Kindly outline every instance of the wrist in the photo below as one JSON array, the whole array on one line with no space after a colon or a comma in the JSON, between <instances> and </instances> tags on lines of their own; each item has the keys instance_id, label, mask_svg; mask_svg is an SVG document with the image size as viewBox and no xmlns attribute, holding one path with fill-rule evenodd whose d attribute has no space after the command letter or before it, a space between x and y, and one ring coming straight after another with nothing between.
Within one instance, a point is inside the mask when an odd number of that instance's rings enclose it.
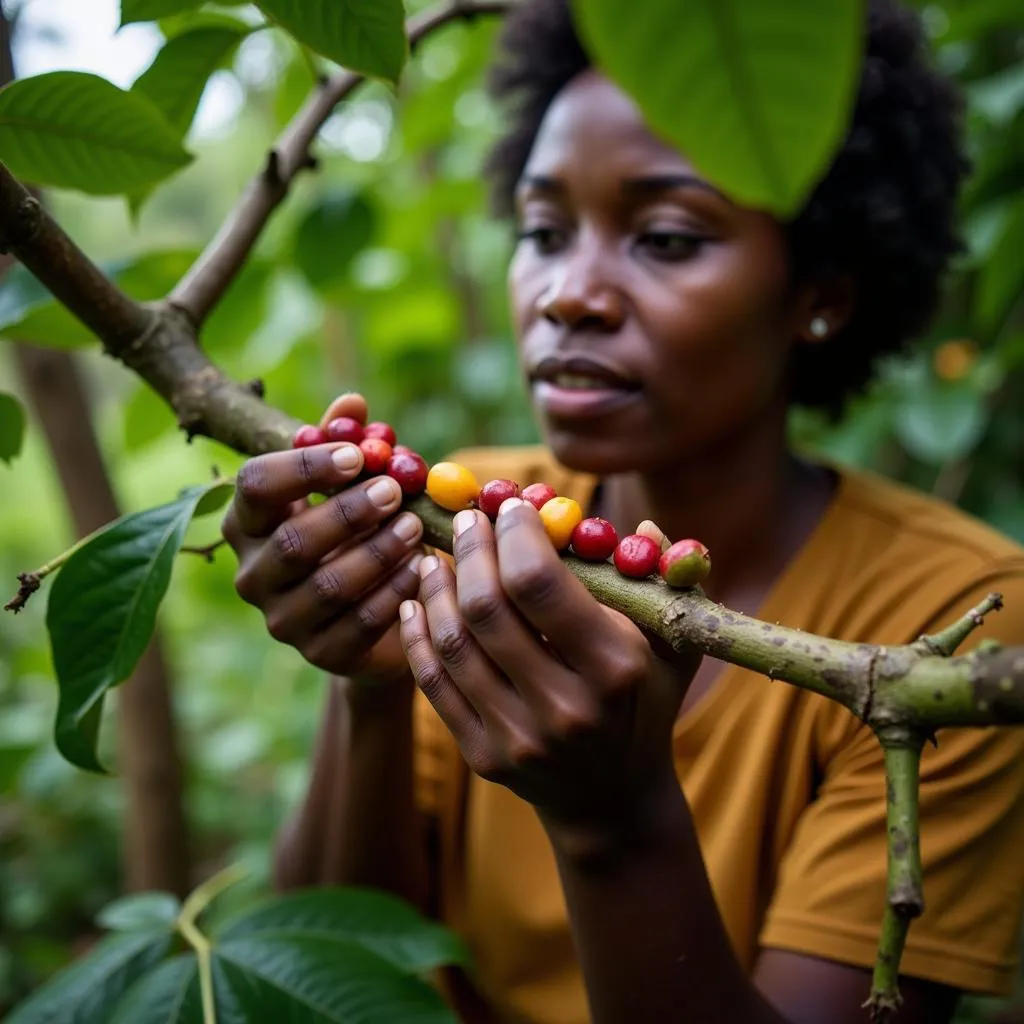
<instances>
[{"instance_id":1,"label":"wrist","mask_svg":"<svg viewBox=\"0 0 1024 1024\"><path fill-rule=\"evenodd\" d=\"M660 778L634 798L617 807L611 807L599 817L576 820L559 819L538 809L539 816L558 859L576 868L600 871L610 870L633 857L643 855L677 832L687 819L689 812L680 784L673 772Z\"/></svg>"}]
</instances>

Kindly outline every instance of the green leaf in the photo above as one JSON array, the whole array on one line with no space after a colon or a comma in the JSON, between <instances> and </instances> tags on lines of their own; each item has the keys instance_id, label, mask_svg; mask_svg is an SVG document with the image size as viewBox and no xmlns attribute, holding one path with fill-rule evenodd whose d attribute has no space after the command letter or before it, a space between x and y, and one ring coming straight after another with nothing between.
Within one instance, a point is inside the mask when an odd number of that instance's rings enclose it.
<instances>
[{"instance_id":1,"label":"green leaf","mask_svg":"<svg viewBox=\"0 0 1024 1024\"><path fill-rule=\"evenodd\" d=\"M133 191L162 180L189 163L192 159L169 124L145 97L122 90L101 77L81 72L56 71L17 81L0 91L0 152L12 173L37 185L74 189L96 195L112 195Z\"/></svg>"},{"instance_id":2,"label":"green leaf","mask_svg":"<svg viewBox=\"0 0 1024 1024\"><path fill-rule=\"evenodd\" d=\"M257 935L270 935L291 940L301 938L358 944L399 969L411 973L422 973L446 964L466 964L469 952L454 933L424 918L408 904L386 893L358 888L321 888L314 892L304 891L277 897L227 922L218 936L219 942Z\"/></svg>"},{"instance_id":3,"label":"green leaf","mask_svg":"<svg viewBox=\"0 0 1024 1024\"><path fill-rule=\"evenodd\" d=\"M47 609L47 622L60 693L55 732L57 748L68 761L84 769L103 772L95 751L104 693L128 678L149 643L158 609L170 580L173 563L192 518L229 499L233 486L220 483L187 489L179 499L159 507L125 516L94 534L62 567L54 584Z\"/></svg>"},{"instance_id":4,"label":"green leaf","mask_svg":"<svg viewBox=\"0 0 1024 1024\"><path fill-rule=\"evenodd\" d=\"M123 443L127 452L134 453L149 446L172 430L177 429L177 422L173 412L163 399L144 383L140 382L131 397L123 407Z\"/></svg>"},{"instance_id":5,"label":"green leaf","mask_svg":"<svg viewBox=\"0 0 1024 1024\"><path fill-rule=\"evenodd\" d=\"M1024 107L1024 60L986 78L972 83L965 88L971 107L979 111L994 125L1001 126L1009 124L1020 110Z\"/></svg>"},{"instance_id":6,"label":"green leaf","mask_svg":"<svg viewBox=\"0 0 1024 1024\"><path fill-rule=\"evenodd\" d=\"M100 911L96 919L98 925L110 931L130 931L151 930L162 927L173 929L181 907L179 899L174 894L163 892L144 892L130 894L113 901Z\"/></svg>"},{"instance_id":7,"label":"green leaf","mask_svg":"<svg viewBox=\"0 0 1024 1024\"><path fill-rule=\"evenodd\" d=\"M403 0L255 0L256 6L270 19L311 49L350 70L396 83L408 57L408 46L404 25Z\"/></svg>"},{"instance_id":8,"label":"green leaf","mask_svg":"<svg viewBox=\"0 0 1024 1024\"><path fill-rule=\"evenodd\" d=\"M300 937L261 935L231 940L215 947L212 965L218 1008L223 1011L224 1024L239 1024L250 1021L283 1021L311 1024L455 1024L455 1017L432 986L420 978L404 973L358 945Z\"/></svg>"},{"instance_id":9,"label":"green leaf","mask_svg":"<svg viewBox=\"0 0 1024 1024\"><path fill-rule=\"evenodd\" d=\"M974 314L982 331L996 331L1024 293L1024 260L1020 257L1024 249L1024 199L1019 199L1014 205L1005 221L1001 233L980 273L974 304Z\"/></svg>"},{"instance_id":10,"label":"green leaf","mask_svg":"<svg viewBox=\"0 0 1024 1024\"><path fill-rule=\"evenodd\" d=\"M897 438L910 454L930 464L937 465L967 456L981 440L988 422L988 415L983 395L965 384L934 385L903 396L895 409L894 427Z\"/></svg>"},{"instance_id":11,"label":"green leaf","mask_svg":"<svg viewBox=\"0 0 1024 1024\"><path fill-rule=\"evenodd\" d=\"M131 91L149 99L161 112L180 138L184 138L191 125L210 76L227 63L240 43L249 32L249 28L208 27L194 29L172 39L164 45L150 66L133 84Z\"/></svg>"},{"instance_id":12,"label":"green leaf","mask_svg":"<svg viewBox=\"0 0 1024 1024\"><path fill-rule=\"evenodd\" d=\"M193 953L184 953L165 962L135 983L117 1004L109 1024L202 1024L203 1019L197 960Z\"/></svg>"},{"instance_id":13,"label":"green leaf","mask_svg":"<svg viewBox=\"0 0 1024 1024\"><path fill-rule=\"evenodd\" d=\"M121 16L120 23L121 27L132 23L155 20L167 16L195 9L202 5L205 0L121 0Z\"/></svg>"},{"instance_id":14,"label":"green leaf","mask_svg":"<svg viewBox=\"0 0 1024 1024\"><path fill-rule=\"evenodd\" d=\"M26 419L24 411L19 401L11 395L0 392L0 461L10 464L20 453L24 437Z\"/></svg>"},{"instance_id":15,"label":"green leaf","mask_svg":"<svg viewBox=\"0 0 1024 1024\"><path fill-rule=\"evenodd\" d=\"M672 2L632 4L626 17L621 0L574 0L573 7L582 37L595 63L633 97L653 129L682 151L695 168L735 200L785 216L794 215L823 173L846 131L858 77L864 13L862 0L698 0L682 9Z\"/></svg>"},{"instance_id":16,"label":"green leaf","mask_svg":"<svg viewBox=\"0 0 1024 1024\"><path fill-rule=\"evenodd\" d=\"M294 243L295 262L310 284L318 290L325 290L344 281L354 258L370 243L376 233L377 221L376 210L364 194L348 191L334 191L314 205L301 220L296 231Z\"/></svg>"},{"instance_id":17,"label":"green leaf","mask_svg":"<svg viewBox=\"0 0 1024 1024\"><path fill-rule=\"evenodd\" d=\"M108 1024L111 1007L131 985L168 954L173 936L162 930L107 937L89 954L58 974L21 1004L4 1020L4 1024Z\"/></svg>"}]
</instances>

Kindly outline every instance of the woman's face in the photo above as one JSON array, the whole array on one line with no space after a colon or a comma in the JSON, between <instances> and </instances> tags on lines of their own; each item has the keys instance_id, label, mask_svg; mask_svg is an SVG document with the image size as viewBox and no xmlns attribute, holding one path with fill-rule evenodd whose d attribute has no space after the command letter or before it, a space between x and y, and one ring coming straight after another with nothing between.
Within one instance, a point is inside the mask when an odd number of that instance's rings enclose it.
<instances>
[{"instance_id":1,"label":"woman's face","mask_svg":"<svg viewBox=\"0 0 1024 1024\"><path fill-rule=\"evenodd\" d=\"M774 414L783 399L787 355L800 326L788 284L783 232L770 216L736 206L698 177L682 156L652 135L631 99L601 75L589 70L569 83L554 100L544 118L517 190L518 244L509 273L511 300L522 359L542 425L556 457L571 468L598 473L656 470L686 458L710 453L730 438Z\"/></svg>"}]
</instances>

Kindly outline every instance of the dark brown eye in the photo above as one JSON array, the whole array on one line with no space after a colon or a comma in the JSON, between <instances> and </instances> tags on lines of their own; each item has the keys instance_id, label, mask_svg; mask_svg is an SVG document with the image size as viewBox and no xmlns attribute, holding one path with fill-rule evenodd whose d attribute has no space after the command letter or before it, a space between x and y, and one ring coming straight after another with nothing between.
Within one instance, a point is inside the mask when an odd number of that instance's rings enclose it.
<instances>
[{"instance_id":1,"label":"dark brown eye","mask_svg":"<svg viewBox=\"0 0 1024 1024\"><path fill-rule=\"evenodd\" d=\"M520 230L517 236L520 242L530 242L540 255L548 255L555 252L564 245L565 241L564 233L556 228L542 226L533 228Z\"/></svg>"},{"instance_id":2,"label":"dark brown eye","mask_svg":"<svg viewBox=\"0 0 1024 1024\"><path fill-rule=\"evenodd\" d=\"M658 259L669 261L685 259L695 254L705 240L699 236L679 231L649 231L640 236L638 242L644 248L646 252Z\"/></svg>"}]
</instances>

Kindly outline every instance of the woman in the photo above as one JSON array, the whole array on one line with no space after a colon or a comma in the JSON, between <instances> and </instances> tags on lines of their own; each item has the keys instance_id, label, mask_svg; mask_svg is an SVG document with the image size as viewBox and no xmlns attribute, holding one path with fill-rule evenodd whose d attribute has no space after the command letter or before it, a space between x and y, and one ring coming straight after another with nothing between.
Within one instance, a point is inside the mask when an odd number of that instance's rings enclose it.
<instances>
[{"instance_id":1,"label":"woman","mask_svg":"<svg viewBox=\"0 0 1024 1024\"><path fill-rule=\"evenodd\" d=\"M598 605L558 560L531 505L509 502L493 528L478 512L459 514L453 566L421 553L421 528L387 479L353 485L360 459L351 445L328 445L256 458L244 466L224 533L239 555L238 593L262 610L271 633L335 676L305 804L280 841L277 870L280 885L373 884L411 899L460 931L474 952L474 978L452 977L448 991L464 1020L569 1024L596 1021L860 1022L885 899L885 820L882 757L873 735L839 705L717 662L665 665L628 620ZM957 246L951 223L964 165L951 87L926 67L918 22L887 3L872 3L859 101L847 141L804 211L787 225L730 201L649 131L631 100L587 64L563 0L525 0L508 19L493 87L511 109L510 127L489 164L500 208L515 215L520 237L508 278L519 349L547 444L542 448L460 452L482 479L546 480L619 528L701 538L714 552L708 595L729 607L824 635L872 643L905 643L942 626L994 588L1005 593L1007 610L975 634L1024 644L1024 551L955 509L870 476L798 459L786 446L786 412L793 401L836 411L868 378L875 357L899 349L932 315L944 265ZM1008 992L1015 976L1024 883L1024 730L950 730L923 757L922 820L926 913L912 928L904 959L902 1024L948 1021L960 991ZM349 394L324 415L367 415L363 399ZM341 487L335 498L310 509L307 494Z\"/></svg>"}]
</instances>

